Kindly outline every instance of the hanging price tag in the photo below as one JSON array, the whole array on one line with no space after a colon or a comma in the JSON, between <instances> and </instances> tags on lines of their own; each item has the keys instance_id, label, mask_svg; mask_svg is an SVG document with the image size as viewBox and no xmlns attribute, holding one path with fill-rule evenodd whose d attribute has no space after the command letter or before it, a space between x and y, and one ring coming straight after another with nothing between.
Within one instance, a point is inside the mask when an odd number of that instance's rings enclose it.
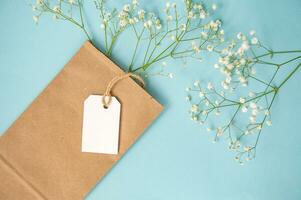
<instances>
[{"instance_id":1,"label":"hanging price tag","mask_svg":"<svg viewBox=\"0 0 301 200\"><path fill-rule=\"evenodd\" d=\"M108 85L103 96L101 95L91 95L85 100L84 105L83 125L82 140L82 152L88 152L110 154L118 154L119 138L120 110L121 104L116 98L111 95L111 91L115 84L120 81L129 77L135 78L138 81L144 86L144 82L142 78L137 75L131 73L127 73L119 76L114 77L108 84Z\"/></svg>"},{"instance_id":2,"label":"hanging price tag","mask_svg":"<svg viewBox=\"0 0 301 200\"><path fill-rule=\"evenodd\" d=\"M119 101L115 97L111 97L109 106L103 105L103 96L99 95L91 95L84 102L83 128L82 133L82 152L102 153L107 154L118 154L119 138L120 112L121 106Z\"/></svg>"}]
</instances>

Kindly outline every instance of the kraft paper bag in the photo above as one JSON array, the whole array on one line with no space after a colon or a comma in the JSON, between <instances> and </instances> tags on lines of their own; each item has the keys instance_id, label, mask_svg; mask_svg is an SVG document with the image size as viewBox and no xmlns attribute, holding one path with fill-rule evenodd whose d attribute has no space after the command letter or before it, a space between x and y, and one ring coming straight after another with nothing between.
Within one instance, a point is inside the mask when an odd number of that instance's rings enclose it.
<instances>
[{"instance_id":1,"label":"kraft paper bag","mask_svg":"<svg viewBox=\"0 0 301 200\"><path fill-rule=\"evenodd\" d=\"M125 73L87 41L79 51L69 62L56 77L15 122L0 139L0 200L34 200L38 199L63 200L76 200L83 199L88 193L105 175L158 115L162 111L163 107L131 78L127 78L121 81L112 89L112 94L121 102L121 111L119 151L118 155L86 153L81 152L81 144L84 100L91 94L103 94L108 83L114 77Z\"/></svg>"}]
</instances>

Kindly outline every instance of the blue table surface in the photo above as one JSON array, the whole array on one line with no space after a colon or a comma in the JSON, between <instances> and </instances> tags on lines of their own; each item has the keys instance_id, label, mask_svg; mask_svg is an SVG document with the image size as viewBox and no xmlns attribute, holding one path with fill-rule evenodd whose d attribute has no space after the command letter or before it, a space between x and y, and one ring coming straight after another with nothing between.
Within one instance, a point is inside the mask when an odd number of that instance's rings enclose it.
<instances>
[{"instance_id":1,"label":"blue table surface","mask_svg":"<svg viewBox=\"0 0 301 200\"><path fill-rule=\"evenodd\" d=\"M273 126L264 130L257 152L256 159L243 166L238 165L233 158L233 153L227 150L226 143L222 141L216 144L212 144L210 135L206 134L205 129L192 123L187 113L189 106L185 100L185 87L195 80L207 76L212 76L212 67L193 62L184 68L180 62L168 69L176 75L172 80L160 77L151 77L148 81L148 91L165 106L165 110L138 141L87 197L88 200L101 199L106 200L135 199L140 200L167 199L254 200L264 200L269 199L278 200L287 199L294 200L301 199L301 149L300 118L301 112L300 71L285 85L280 95L276 100L273 111ZM55 22L51 16L42 18L37 27L32 20L32 11L29 5L30 1L14 0L1 0L0 7L0 133L4 133L7 128L11 125L76 52L86 39L84 35L73 26L63 22ZM217 13L224 21L226 32L235 35L238 31L246 32L254 28L260 37L266 44L274 49L301 49L301 33L301 0L239 0L218 0L218 4L220 9ZM133 43L130 38L123 41L126 45L119 47L114 59L118 61L121 65L127 57L127 51L124 46L132 47ZM90 13L88 17L90 31L94 33L100 27L97 23L96 14L92 12L92 4L85 7L85 13ZM163 6L164 2L157 0L150 2L145 0L141 3L143 7L149 10L156 9L156 5ZM126 2L121 0L120 5Z\"/></svg>"}]
</instances>

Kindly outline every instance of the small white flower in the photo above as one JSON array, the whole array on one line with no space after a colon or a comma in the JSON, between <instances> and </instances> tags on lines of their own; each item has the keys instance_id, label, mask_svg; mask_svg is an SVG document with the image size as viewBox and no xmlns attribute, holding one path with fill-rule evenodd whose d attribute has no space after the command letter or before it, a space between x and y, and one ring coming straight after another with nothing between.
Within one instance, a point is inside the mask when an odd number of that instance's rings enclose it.
<instances>
[{"instance_id":1,"label":"small white flower","mask_svg":"<svg viewBox=\"0 0 301 200\"><path fill-rule=\"evenodd\" d=\"M190 101L191 100L191 96L186 96L185 100L186 98L186 101Z\"/></svg>"},{"instance_id":2,"label":"small white flower","mask_svg":"<svg viewBox=\"0 0 301 200\"><path fill-rule=\"evenodd\" d=\"M197 121L198 120L197 116L193 116L191 119L193 120L191 121Z\"/></svg>"},{"instance_id":3,"label":"small white flower","mask_svg":"<svg viewBox=\"0 0 301 200\"><path fill-rule=\"evenodd\" d=\"M214 89L213 84L210 82L208 82L207 86L208 90L210 90Z\"/></svg>"},{"instance_id":4,"label":"small white flower","mask_svg":"<svg viewBox=\"0 0 301 200\"><path fill-rule=\"evenodd\" d=\"M208 37L208 34L206 32L202 31L201 33L201 37L206 38Z\"/></svg>"},{"instance_id":5,"label":"small white flower","mask_svg":"<svg viewBox=\"0 0 301 200\"><path fill-rule=\"evenodd\" d=\"M166 2L166 3L165 7L168 8L170 8L171 5L170 2Z\"/></svg>"},{"instance_id":6,"label":"small white flower","mask_svg":"<svg viewBox=\"0 0 301 200\"><path fill-rule=\"evenodd\" d=\"M252 115L255 116L258 114L258 110L257 109L253 109L252 111Z\"/></svg>"},{"instance_id":7,"label":"small white flower","mask_svg":"<svg viewBox=\"0 0 301 200\"><path fill-rule=\"evenodd\" d=\"M241 60L240 58L240 63L241 65L245 65L246 63L246 61L243 57Z\"/></svg>"},{"instance_id":8,"label":"small white flower","mask_svg":"<svg viewBox=\"0 0 301 200\"><path fill-rule=\"evenodd\" d=\"M247 84L247 81L245 77L241 76L239 77L240 83L244 86L248 85Z\"/></svg>"},{"instance_id":9,"label":"small white flower","mask_svg":"<svg viewBox=\"0 0 301 200\"><path fill-rule=\"evenodd\" d=\"M170 38L172 41L175 41L176 39L175 35L171 35Z\"/></svg>"},{"instance_id":10,"label":"small white flower","mask_svg":"<svg viewBox=\"0 0 301 200\"><path fill-rule=\"evenodd\" d=\"M228 90L229 88L229 84L227 82L223 81L222 80L221 85L225 90Z\"/></svg>"},{"instance_id":11,"label":"small white flower","mask_svg":"<svg viewBox=\"0 0 301 200\"><path fill-rule=\"evenodd\" d=\"M248 42L246 41L244 41L241 46L241 49L244 51L248 50L250 47Z\"/></svg>"},{"instance_id":12,"label":"small white flower","mask_svg":"<svg viewBox=\"0 0 301 200\"><path fill-rule=\"evenodd\" d=\"M207 49L209 52L213 51L214 47L211 45L207 45Z\"/></svg>"},{"instance_id":13,"label":"small white flower","mask_svg":"<svg viewBox=\"0 0 301 200\"><path fill-rule=\"evenodd\" d=\"M244 98L240 97L239 102L242 104L244 104L246 100Z\"/></svg>"},{"instance_id":14,"label":"small white flower","mask_svg":"<svg viewBox=\"0 0 301 200\"><path fill-rule=\"evenodd\" d=\"M133 0L132 3L134 6L138 6L139 3L138 0Z\"/></svg>"},{"instance_id":15,"label":"small white flower","mask_svg":"<svg viewBox=\"0 0 301 200\"><path fill-rule=\"evenodd\" d=\"M101 23L100 28L103 29L105 28L105 24L103 23Z\"/></svg>"},{"instance_id":16,"label":"small white flower","mask_svg":"<svg viewBox=\"0 0 301 200\"><path fill-rule=\"evenodd\" d=\"M168 76L171 80L174 76L173 73L168 73Z\"/></svg>"},{"instance_id":17,"label":"small white flower","mask_svg":"<svg viewBox=\"0 0 301 200\"><path fill-rule=\"evenodd\" d=\"M145 18L145 11L143 10L139 10L138 13L138 18L142 20L143 19Z\"/></svg>"},{"instance_id":18,"label":"small white flower","mask_svg":"<svg viewBox=\"0 0 301 200\"><path fill-rule=\"evenodd\" d=\"M36 4L38 5L42 5L43 4L43 0L36 0Z\"/></svg>"},{"instance_id":19,"label":"small white flower","mask_svg":"<svg viewBox=\"0 0 301 200\"><path fill-rule=\"evenodd\" d=\"M192 104L191 111L193 113L199 112L198 111L198 106L194 104L193 106Z\"/></svg>"},{"instance_id":20,"label":"small white flower","mask_svg":"<svg viewBox=\"0 0 301 200\"><path fill-rule=\"evenodd\" d=\"M194 16L193 12L191 11L188 12L188 17L187 15L188 19L192 19Z\"/></svg>"},{"instance_id":21,"label":"small white flower","mask_svg":"<svg viewBox=\"0 0 301 200\"><path fill-rule=\"evenodd\" d=\"M251 123L254 123L252 124L256 123L256 117L254 116L252 116L249 118Z\"/></svg>"},{"instance_id":22,"label":"small white flower","mask_svg":"<svg viewBox=\"0 0 301 200\"><path fill-rule=\"evenodd\" d=\"M237 35L237 37L240 41L242 39L243 35L240 31Z\"/></svg>"},{"instance_id":23,"label":"small white flower","mask_svg":"<svg viewBox=\"0 0 301 200\"><path fill-rule=\"evenodd\" d=\"M230 63L226 65L226 68L231 71L234 67L234 65Z\"/></svg>"},{"instance_id":24,"label":"small white flower","mask_svg":"<svg viewBox=\"0 0 301 200\"><path fill-rule=\"evenodd\" d=\"M135 22L135 20L131 18L130 20L129 18L129 24L133 25Z\"/></svg>"},{"instance_id":25,"label":"small white flower","mask_svg":"<svg viewBox=\"0 0 301 200\"><path fill-rule=\"evenodd\" d=\"M59 6L54 6L53 9L53 11L58 12L60 12L60 10Z\"/></svg>"},{"instance_id":26,"label":"small white flower","mask_svg":"<svg viewBox=\"0 0 301 200\"><path fill-rule=\"evenodd\" d=\"M255 37L254 36L251 40L251 43L255 45L258 44L258 39Z\"/></svg>"},{"instance_id":27,"label":"small white flower","mask_svg":"<svg viewBox=\"0 0 301 200\"><path fill-rule=\"evenodd\" d=\"M217 8L217 4L213 3L215 4L212 4L212 10L216 10Z\"/></svg>"},{"instance_id":28,"label":"small white flower","mask_svg":"<svg viewBox=\"0 0 301 200\"><path fill-rule=\"evenodd\" d=\"M248 146L246 146L245 148L244 146L244 151L248 152L251 151L252 148Z\"/></svg>"},{"instance_id":29,"label":"small white flower","mask_svg":"<svg viewBox=\"0 0 301 200\"><path fill-rule=\"evenodd\" d=\"M74 4L75 2L75 0L69 0L67 1L71 4Z\"/></svg>"},{"instance_id":30,"label":"small white flower","mask_svg":"<svg viewBox=\"0 0 301 200\"><path fill-rule=\"evenodd\" d=\"M251 30L249 34L252 36L253 36L257 33L256 32L255 30Z\"/></svg>"},{"instance_id":31,"label":"small white flower","mask_svg":"<svg viewBox=\"0 0 301 200\"><path fill-rule=\"evenodd\" d=\"M254 97L255 95L255 93L253 92L249 92L248 96L249 94L249 97Z\"/></svg>"},{"instance_id":32,"label":"small white flower","mask_svg":"<svg viewBox=\"0 0 301 200\"><path fill-rule=\"evenodd\" d=\"M204 97L205 95L206 94L202 91L199 92L199 97Z\"/></svg>"},{"instance_id":33,"label":"small white flower","mask_svg":"<svg viewBox=\"0 0 301 200\"><path fill-rule=\"evenodd\" d=\"M246 113L248 110L249 109L245 106L242 106L242 110L241 108L242 112Z\"/></svg>"},{"instance_id":34,"label":"small white flower","mask_svg":"<svg viewBox=\"0 0 301 200\"><path fill-rule=\"evenodd\" d=\"M218 127L217 130L217 136L219 137L223 135L224 133L221 127Z\"/></svg>"},{"instance_id":35,"label":"small white flower","mask_svg":"<svg viewBox=\"0 0 301 200\"><path fill-rule=\"evenodd\" d=\"M186 29L186 24L181 24L180 26L180 30L185 31Z\"/></svg>"},{"instance_id":36,"label":"small white flower","mask_svg":"<svg viewBox=\"0 0 301 200\"><path fill-rule=\"evenodd\" d=\"M208 127L208 128L206 129L209 133L212 129Z\"/></svg>"},{"instance_id":37,"label":"small white flower","mask_svg":"<svg viewBox=\"0 0 301 200\"><path fill-rule=\"evenodd\" d=\"M206 17L206 12L202 10L199 14L200 19L205 19Z\"/></svg>"},{"instance_id":38,"label":"small white flower","mask_svg":"<svg viewBox=\"0 0 301 200\"><path fill-rule=\"evenodd\" d=\"M156 27L159 31L162 27L161 23L159 19L158 18L155 22Z\"/></svg>"},{"instance_id":39,"label":"small white flower","mask_svg":"<svg viewBox=\"0 0 301 200\"><path fill-rule=\"evenodd\" d=\"M252 102L251 101L250 106L252 109L257 109L257 107L256 103Z\"/></svg>"},{"instance_id":40,"label":"small white flower","mask_svg":"<svg viewBox=\"0 0 301 200\"><path fill-rule=\"evenodd\" d=\"M256 74L256 69L252 68L251 70L251 74L254 75Z\"/></svg>"},{"instance_id":41,"label":"small white flower","mask_svg":"<svg viewBox=\"0 0 301 200\"><path fill-rule=\"evenodd\" d=\"M198 80L194 82L194 86L198 87L200 85L200 81Z\"/></svg>"},{"instance_id":42,"label":"small white flower","mask_svg":"<svg viewBox=\"0 0 301 200\"><path fill-rule=\"evenodd\" d=\"M202 113L202 115L207 115L208 113L208 111L207 110L203 110Z\"/></svg>"},{"instance_id":43,"label":"small white flower","mask_svg":"<svg viewBox=\"0 0 301 200\"><path fill-rule=\"evenodd\" d=\"M272 126L272 121L271 120L267 120L266 123L268 126Z\"/></svg>"},{"instance_id":44,"label":"small white flower","mask_svg":"<svg viewBox=\"0 0 301 200\"><path fill-rule=\"evenodd\" d=\"M167 18L168 21L172 21L173 17L170 15L168 15Z\"/></svg>"},{"instance_id":45,"label":"small white flower","mask_svg":"<svg viewBox=\"0 0 301 200\"><path fill-rule=\"evenodd\" d=\"M265 110L264 114L267 116L270 114L269 110Z\"/></svg>"},{"instance_id":46,"label":"small white flower","mask_svg":"<svg viewBox=\"0 0 301 200\"><path fill-rule=\"evenodd\" d=\"M219 65L218 64L214 64L214 68L217 69L219 68Z\"/></svg>"},{"instance_id":47,"label":"small white flower","mask_svg":"<svg viewBox=\"0 0 301 200\"><path fill-rule=\"evenodd\" d=\"M33 16L33 19L36 24L38 23L39 19L39 17L37 16Z\"/></svg>"},{"instance_id":48,"label":"small white flower","mask_svg":"<svg viewBox=\"0 0 301 200\"><path fill-rule=\"evenodd\" d=\"M191 89L192 88L188 87L187 86L186 91L190 91Z\"/></svg>"}]
</instances>

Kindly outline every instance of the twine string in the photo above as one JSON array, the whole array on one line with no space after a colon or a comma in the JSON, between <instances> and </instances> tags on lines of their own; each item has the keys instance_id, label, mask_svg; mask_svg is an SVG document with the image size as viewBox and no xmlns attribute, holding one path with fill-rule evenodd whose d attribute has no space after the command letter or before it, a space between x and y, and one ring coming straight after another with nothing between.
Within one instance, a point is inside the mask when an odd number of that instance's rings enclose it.
<instances>
[{"instance_id":1,"label":"twine string","mask_svg":"<svg viewBox=\"0 0 301 200\"><path fill-rule=\"evenodd\" d=\"M112 99L111 92L112 88L116 85L116 83L126 78L131 77L137 80L142 86L143 88L145 85L145 83L141 77L135 74L131 73L125 73L127 74L122 74L124 75L114 77L109 83L102 98L102 103L104 107L104 108L108 108L111 103Z\"/></svg>"}]
</instances>

